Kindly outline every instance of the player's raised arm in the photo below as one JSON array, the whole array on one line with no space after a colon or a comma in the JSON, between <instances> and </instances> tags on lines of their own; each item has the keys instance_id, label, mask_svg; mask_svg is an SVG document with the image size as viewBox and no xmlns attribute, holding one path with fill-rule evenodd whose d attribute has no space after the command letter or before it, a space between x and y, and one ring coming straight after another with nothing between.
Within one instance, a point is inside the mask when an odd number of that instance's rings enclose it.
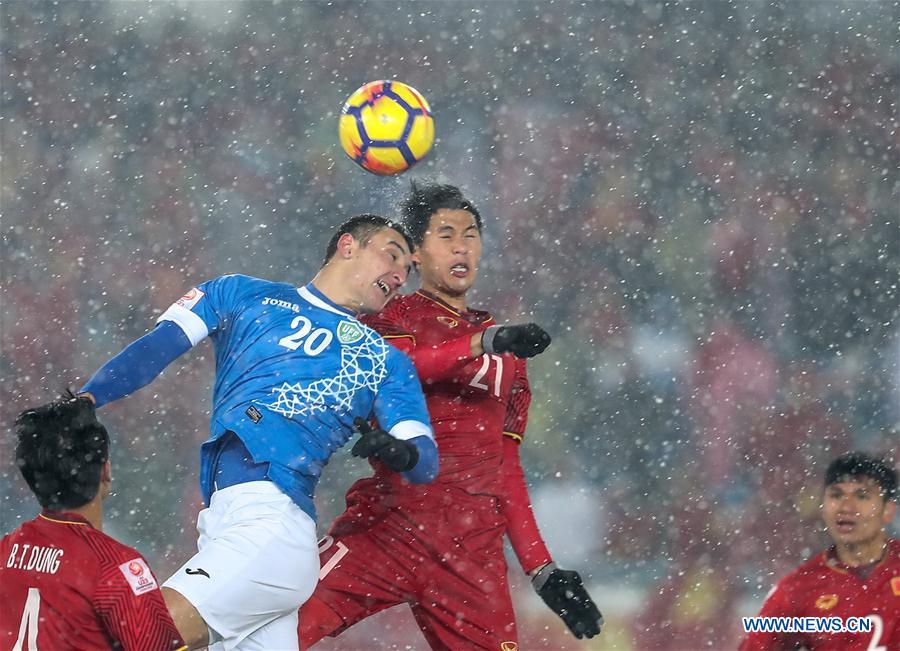
<instances>
[{"instance_id":1,"label":"player's raised arm","mask_svg":"<svg viewBox=\"0 0 900 651\"><path fill-rule=\"evenodd\" d=\"M511 353L520 358L529 358L541 353L549 346L551 338L541 327L533 323L517 325L491 326L482 332L469 336L462 337L434 346L414 346L410 354L422 383L442 381L456 373L459 367L484 354L496 354Z\"/></svg>"},{"instance_id":2,"label":"player's raised arm","mask_svg":"<svg viewBox=\"0 0 900 651\"><path fill-rule=\"evenodd\" d=\"M147 385L159 375L165 367L192 347L187 335L173 322L167 321L161 323L153 330L132 343L98 369L82 388L80 394L91 398L95 405L99 407L128 395Z\"/></svg>"},{"instance_id":3,"label":"player's raised arm","mask_svg":"<svg viewBox=\"0 0 900 651\"><path fill-rule=\"evenodd\" d=\"M90 397L97 407L127 396L150 383L173 361L207 336L220 328L223 321L223 307L235 292L240 276L224 276L194 288L173 304L159 317L157 327L129 345L95 372L79 393Z\"/></svg>"},{"instance_id":4,"label":"player's raised arm","mask_svg":"<svg viewBox=\"0 0 900 651\"><path fill-rule=\"evenodd\" d=\"M500 326L494 325L472 335L467 335L434 345L418 345L414 336L406 327L402 319L390 306L382 313L364 318L364 322L374 329L393 345L405 353L412 359L421 382L425 384L443 381L458 372L459 368L484 354L496 354L511 353L520 358L529 358L541 353L550 345L551 338L541 327L533 323Z\"/></svg>"},{"instance_id":5,"label":"player's raised arm","mask_svg":"<svg viewBox=\"0 0 900 651\"><path fill-rule=\"evenodd\" d=\"M412 360L421 382L426 385L449 378L461 367L484 352L481 346L482 332L464 336L436 345L418 345L414 336L404 322L403 317L396 308L397 302L392 302L381 313L364 317L363 321L380 334L396 348L408 355Z\"/></svg>"}]
</instances>

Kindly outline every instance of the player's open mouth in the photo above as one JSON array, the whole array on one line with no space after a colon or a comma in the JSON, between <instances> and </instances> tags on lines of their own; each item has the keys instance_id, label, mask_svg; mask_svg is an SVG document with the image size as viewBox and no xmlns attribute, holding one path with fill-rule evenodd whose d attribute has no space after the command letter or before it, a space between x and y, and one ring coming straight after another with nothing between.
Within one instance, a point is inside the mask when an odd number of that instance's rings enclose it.
<instances>
[{"instance_id":1,"label":"player's open mouth","mask_svg":"<svg viewBox=\"0 0 900 651\"><path fill-rule=\"evenodd\" d=\"M382 292L385 296L389 295L391 290L385 282L381 280L376 280L375 284Z\"/></svg>"},{"instance_id":2,"label":"player's open mouth","mask_svg":"<svg viewBox=\"0 0 900 651\"><path fill-rule=\"evenodd\" d=\"M468 273L469 269L468 265L464 264L457 264L452 266L450 270L452 276L460 278L465 277Z\"/></svg>"},{"instance_id":3,"label":"player's open mouth","mask_svg":"<svg viewBox=\"0 0 900 651\"><path fill-rule=\"evenodd\" d=\"M847 533L855 529L857 523L853 520L840 518L836 520L836 527L839 532L843 533Z\"/></svg>"}]
</instances>

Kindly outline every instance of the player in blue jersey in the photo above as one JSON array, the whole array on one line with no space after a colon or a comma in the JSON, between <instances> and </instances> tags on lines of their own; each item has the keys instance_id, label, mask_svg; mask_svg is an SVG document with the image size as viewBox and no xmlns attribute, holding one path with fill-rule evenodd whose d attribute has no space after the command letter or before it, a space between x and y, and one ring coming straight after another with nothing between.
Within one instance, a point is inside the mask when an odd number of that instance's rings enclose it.
<instances>
[{"instance_id":1,"label":"player in blue jersey","mask_svg":"<svg viewBox=\"0 0 900 651\"><path fill-rule=\"evenodd\" d=\"M297 649L297 609L314 590L319 571L313 496L318 477L331 455L358 431L363 434L352 450L357 456L377 457L412 483L429 483L438 473L437 453L419 380L409 359L356 319L357 314L379 312L408 277L411 243L401 229L382 217L361 214L341 226L329 242L323 267L308 286L300 287L238 275L223 276L193 288L162 314L155 329L123 350L95 373L81 391L101 406L149 384L167 364L209 335L217 358L210 437L201 448L200 486L207 506L198 517L198 552L163 585L165 600L182 637L193 648L209 645L225 649ZM371 429L365 421L374 416L382 429Z\"/></svg>"}]
</instances>

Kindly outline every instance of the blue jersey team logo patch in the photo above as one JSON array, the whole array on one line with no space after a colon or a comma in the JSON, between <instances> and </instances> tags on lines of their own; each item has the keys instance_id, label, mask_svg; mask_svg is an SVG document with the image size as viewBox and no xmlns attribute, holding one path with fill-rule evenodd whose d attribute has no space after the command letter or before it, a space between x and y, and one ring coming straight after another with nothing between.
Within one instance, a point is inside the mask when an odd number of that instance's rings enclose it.
<instances>
[{"instance_id":1,"label":"blue jersey team logo patch","mask_svg":"<svg viewBox=\"0 0 900 651\"><path fill-rule=\"evenodd\" d=\"M338 341L343 344L350 344L360 340L363 336L362 329L357 325L349 321L343 321L339 323L337 330Z\"/></svg>"}]
</instances>

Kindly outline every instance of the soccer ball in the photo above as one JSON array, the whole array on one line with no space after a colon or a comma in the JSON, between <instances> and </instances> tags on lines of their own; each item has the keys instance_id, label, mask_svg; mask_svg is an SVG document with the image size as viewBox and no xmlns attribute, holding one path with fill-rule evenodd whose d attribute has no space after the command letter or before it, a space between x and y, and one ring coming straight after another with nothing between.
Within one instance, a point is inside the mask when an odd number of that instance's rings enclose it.
<instances>
[{"instance_id":1,"label":"soccer ball","mask_svg":"<svg viewBox=\"0 0 900 651\"><path fill-rule=\"evenodd\" d=\"M379 175L391 175L398 174L410 168L427 154L432 145L434 137L434 124L430 107L422 95L409 85L396 81L381 80L367 83L352 94L344 104L339 123L339 134L341 146L350 158L367 171Z\"/></svg>"}]
</instances>

